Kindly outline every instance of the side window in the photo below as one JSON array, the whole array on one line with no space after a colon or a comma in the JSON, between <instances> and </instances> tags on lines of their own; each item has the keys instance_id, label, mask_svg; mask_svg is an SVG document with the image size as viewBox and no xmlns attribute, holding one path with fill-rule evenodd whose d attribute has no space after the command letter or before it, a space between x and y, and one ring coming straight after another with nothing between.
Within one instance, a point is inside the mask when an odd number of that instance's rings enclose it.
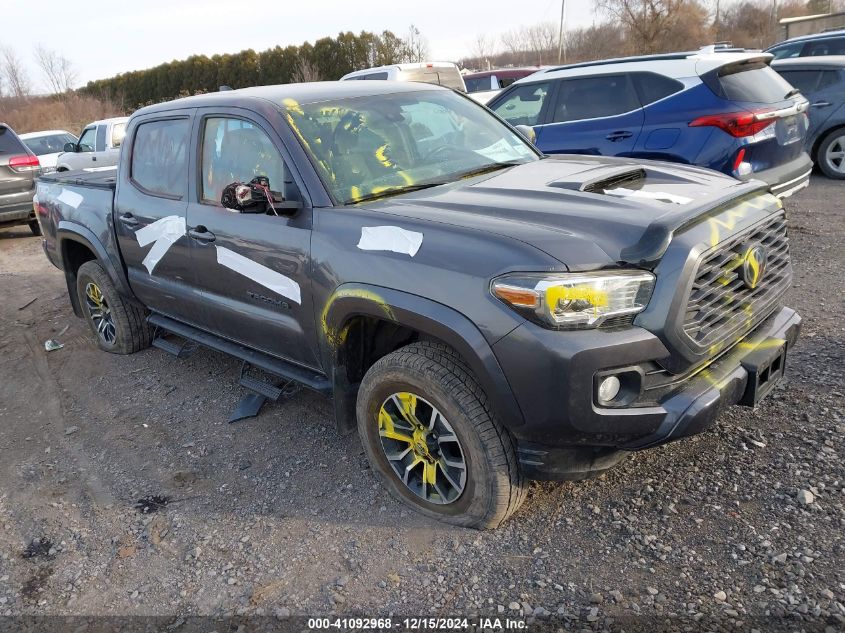
<instances>
[{"instance_id":1,"label":"side window","mask_svg":"<svg viewBox=\"0 0 845 633\"><path fill-rule=\"evenodd\" d=\"M797 57L801 55L803 44L801 41L796 43L790 44L771 49L769 52L774 56L774 59L780 59Z\"/></svg>"},{"instance_id":2,"label":"side window","mask_svg":"<svg viewBox=\"0 0 845 633\"><path fill-rule=\"evenodd\" d=\"M93 152L95 147L96 127L92 127L84 130L79 141L79 148L81 152Z\"/></svg>"},{"instance_id":3,"label":"side window","mask_svg":"<svg viewBox=\"0 0 845 633\"><path fill-rule=\"evenodd\" d=\"M613 116L636 110L641 106L627 75L605 75L600 76L563 80L561 84L553 116L553 122L563 122Z\"/></svg>"},{"instance_id":4,"label":"side window","mask_svg":"<svg viewBox=\"0 0 845 633\"><path fill-rule=\"evenodd\" d=\"M105 143L107 128L108 127L105 123L97 126L96 137L96 151L105 151Z\"/></svg>"},{"instance_id":5,"label":"side window","mask_svg":"<svg viewBox=\"0 0 845 633\"><path fill-rule=\"evenodd\" d=\"M205 120L202 150L202 175L201 198L204 203L219 204L223 188L234 182L246 183L258 176L266 176L269 180L271 190L286 199L296 199L295 184L286 182L286 172L283 159L269 138L263 130L249 122L241 119L222 117L210 117Z\"/></svg>"},{"instance_id":6,"label":"side window","mask_svg":"<svg viewBox=\"0 0 845 633\"><path fill-rule=\"evenodd\" d=\"M126 130L126 123L118 123L113 125L112 130L111 145L115 148L119 147L122 143L125 136Z\"/></svg>"},{"instance_id":7,"label":"side window","mask_svg":"<svg viewBox=\"0 0 845 633\"><path fill-rule=\"evenodd\" d=\"M501 101L493 107L493 111L513 125L537 125L544 102L549 90L549 82L522 85L514 89Z\"/></svg>"},{"instance_id":8,"label":"side window","mask_svg":"<svg viewBox=\"0 0 845 633\"><path fill-rule=\"evenodd\" d=\"M654 73L633 73L631 77L639 96L641 104L644 106L648 105L683 90L684 86L680 81Z\"/></svg>"},{"instance_id":9,"label":"side window","mask_svg":"<svg viewBox=\"0 0 845 633\"><path fill-rule=\"evenodd\" d=\"M815 91L819 80L820 72L813 70L789 70L778 73L793 86L806 95Z\"/></svg>"},{"instance_id":10,"label":"side window","mask_svg":"<svg viewBox=\"0 0 845 633\"><path fill-rule=\"evenodd\" d=\"M824 56L845 54L845 38L829 38L807 43L803 53L804 56Z\"/></svg>"},{"instance_id":11,"label":"side window","mask_svg":"<svg viewBox=\"0 0 845 633\"><path fill-rule=\"evenodd\" d=\"M186 119L171 119L142 123L136 130L132 149L131 178L139 186L148 192L169 197L180 198L184 196L186 187L188 158L187 148L190 134L190 121Z\"/></svg>"}]
</instances>

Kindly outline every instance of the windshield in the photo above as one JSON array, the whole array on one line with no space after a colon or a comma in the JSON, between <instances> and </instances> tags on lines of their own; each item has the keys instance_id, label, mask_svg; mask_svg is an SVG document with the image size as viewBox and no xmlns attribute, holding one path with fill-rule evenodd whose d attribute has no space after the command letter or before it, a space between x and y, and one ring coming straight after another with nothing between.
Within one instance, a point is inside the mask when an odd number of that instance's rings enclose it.
<instances>
[{"instance_id":1,"label":"windshield","mask_svg":"<svg viewBox=\"0 0 845 633\"><path fill-rule=\"evenodd\" d=\"M285 117L299 138L335 200L344 204L450 182L481 172L538 159L538 153L525 141L479 105L451 91L425 90L335 100L302 105L289 98L283 101Z\"/></svg>"},{"instance_id":2,"label":"windshield","mask_svg":"<svg viewBox=\"0 0 845 633\"><path fill-rule=\"evenodd\" d=\"M55 134L24 139L23 141L28 148L37 156L54 153L63 152L65 143L74 143L78 140L70 134Z\"/></svg>"}]
</instances>

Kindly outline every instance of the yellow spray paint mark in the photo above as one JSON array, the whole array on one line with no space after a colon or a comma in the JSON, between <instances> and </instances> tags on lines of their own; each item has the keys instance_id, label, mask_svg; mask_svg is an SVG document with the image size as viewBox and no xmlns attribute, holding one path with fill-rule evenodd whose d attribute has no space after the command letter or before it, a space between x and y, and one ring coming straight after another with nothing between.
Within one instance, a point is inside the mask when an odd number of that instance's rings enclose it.
<instances>
[{"instance_id":1,"label":"yellow spray paint mark","mask_svg":"<svg viewBox=\"0 0 845 633\"><path fill-rule=\"evenodd\" d=\"M348 334L347 328L337 331L332 328L328 323L328 314L332 304L337 300L341 298L359 298L368 300L377 305L386 317L392 321L396 320L390 307L381 296L371 291L359 289L343 289L332 295L326 303L321 314L321 327L326 339L332 347L337 347L343 344Z\"/></svg>"},{"instance_id":2,"label":"yellow spray paint mark","mask_svg":"<svg viewBox=\"0 0 845 633\"><path fill-rule=\"evenodd\" d=\"M559 301L587 301L594 307L602 307L608 305L608 293L588 286L564 287L566 286L553 286L546 289L546 298L547 304L551 309L555 309Z\"/></svg>"},{"instance_id":3,"label":"yellow spray paint mark","mask_svg":"<svg viewBox=\"0 0 845 633\"><path fill-rule=\"evenodd\" d=\"M729 233L733 232L739 220L743 219L751 211L764 209L776 202L779 208L783 208L781 202L773 196L767 194L763 195L758 195L748 199L744 200L726 211L718 217L708 219L708 223L710 227L710 245L715 246L721 242L723 238L721 229L725 229Z\"/></svg>"},{"instance_id":4,"label":"yellow spray paint mark","mask_svg":"<svg viewBox=\"0 0 845 633\"><path fill-rule=\"evenodd\" d=\"M379 412L378 421L379 425L380 435L387 438L412 444L413 440L411 436L396 429L393 420L383 406Z\"/></svg>"},{"instance_id":5,"label":"yellow spray paint mark","mask_svg":"<svg viewBox=\"0 0 845 633\"><path fill-rule=\"evenodd\" d=\"M387 168L393 167L393 163L389 159L386 154L389 145L385 144L376 149L375 155L376 158L380 164Z\"/></svg>"},{"instance_id":6,"label":"yellow spray paint mark","mask_svg":"<svg viewBox=\"0 0 845 633\"><path fill-rule=\"evenodd\" d=\"M286 98L282 100L282 104L289 110L294 112L304 117L304 112L299 103L295 100L291 98Z\"/></svg>"},{"instance_id":7,"label":"yellow spray paint mark","mask_svg":"<svg viewBox=\"0 0 845 633\"><path fill-rule=\"evenodd\" d=\"M417 398L414 394L407 392L401 392L397 396L401 406L404 417L410 422L415 421L415 413L417 405Z\"/></svg>"}]
</instances>

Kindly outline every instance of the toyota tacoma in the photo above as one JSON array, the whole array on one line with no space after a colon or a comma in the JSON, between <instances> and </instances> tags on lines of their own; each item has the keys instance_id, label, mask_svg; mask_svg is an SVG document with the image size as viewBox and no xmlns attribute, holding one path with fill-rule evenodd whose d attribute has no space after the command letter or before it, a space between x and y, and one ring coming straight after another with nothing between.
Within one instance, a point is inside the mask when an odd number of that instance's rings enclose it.
<instances>
[{"instance_id":1,"label":"toyota tacoma","mask_svg":"<svg viewBox=\"0 0 845 633\"><path fill-rule=\"evenodd\" d=\"M54 173L38 180L37 209L46 255L64 273L74 312L87 320L102 350L125 355L152 345L182 356L200 345L243 360L241 382L263 402L293 382L332 397L339 432L358 431L372 469L396 497L427 515L462 526L494 528L515 511L526 496L526 479L582 479L610 468L627 454L702 432L731 404L754 406L783 376L787 353L798 337L801 318L782 303L792 279L785 210L761 181L742 182L703 168L620 158L541 155L522 133L464 95L438 86L397 82L325 82L224 91L146 107L132 115L116 171Z\"/></svg>"}]
</instances>

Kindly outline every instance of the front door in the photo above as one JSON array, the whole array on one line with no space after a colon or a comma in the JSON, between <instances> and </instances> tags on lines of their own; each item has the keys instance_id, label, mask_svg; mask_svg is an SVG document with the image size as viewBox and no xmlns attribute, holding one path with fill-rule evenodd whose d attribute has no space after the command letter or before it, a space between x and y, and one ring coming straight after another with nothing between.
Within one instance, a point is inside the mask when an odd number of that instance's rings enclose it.
<instances>
[{"instance_id":1,"label":"front door","mask_svg":"<svg viewBox=\"0 0 845 633\"><path fill-rule=\"evenodd\" d=\"M220 111L202 110L196 131L200 177L187 209L188 232L196 286L207 306L204 327L225 338L305 366L317 367L315 324L308 272L310 264L311 214L307 204L293 215L266 213L238 213L225 208L219 203L223 187L234 182L246 183L258 175L268 177L274 200L301 201L300 188L289 168L283 144L266 121Z\"/></svg>"},{"instance_id":2,"label":"front door","mask_svg":"<svg viewBox=\"0 0 845 633\"><path fill-rule=\"evenodd\" d=\"M120 170L115 202L114 220L121 253L126 264L130 286L138 298L152 310L197 325L203 308L200 295L194 290L188 241L185 235L189 165L191 157L188 150L192 127L191 111L167 112L167 118L145 117L137 124L127 147L129 157Z\"/></svg>"},{"instance_id":3,"label":"front door","mask_svg":"<svg viewBox=\"0 0 845 633\"><path fill-rule=\"evenodd\" d=\"M83 131L77 145L77 154L72 159L73 169L81 169L95 166L94 157L96 153L97 142L98 126L90 126Z\"/></svg>"},{"instance_id":4,"label":"front door","mask_svg":"<svg viewBox=\"0 0 845 633\"><path fill-rule=\"evenodd\" d=\"M644 118L642 107L628 75L600 75L559 81L548 116L547 123L536 128L537 135L536 144L545 153L565 153L616 156L626 156L632 153L643 126Z\"/></svg>"}]
</instances>

